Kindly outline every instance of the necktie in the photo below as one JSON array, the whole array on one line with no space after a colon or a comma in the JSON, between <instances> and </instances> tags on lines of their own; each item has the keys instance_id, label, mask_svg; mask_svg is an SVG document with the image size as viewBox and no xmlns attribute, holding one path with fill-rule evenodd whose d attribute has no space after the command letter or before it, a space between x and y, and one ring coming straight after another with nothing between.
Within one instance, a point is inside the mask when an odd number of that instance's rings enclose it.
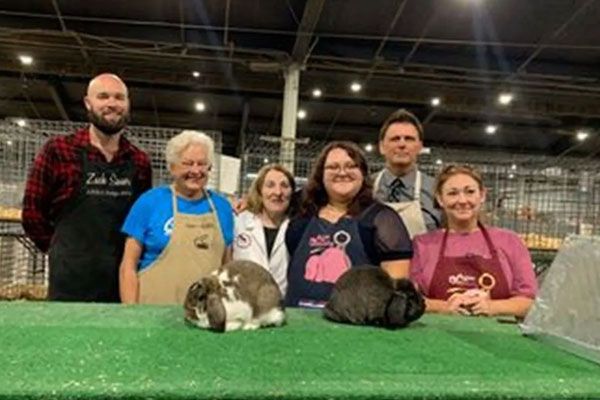
<instances>
[{"instance_id":1,"label":"necktie","mask_svg":"<svg viewBox=\"0 0 600 400\"><path fill-rule=\"evenodd\" d=\"M394 202L401 202L404 196L403 193L404 186L403 182L399 179L398 178L393 181L393 182L391 186L390 197L391 195L391 200Z\"/></svg>"}]
</instances>

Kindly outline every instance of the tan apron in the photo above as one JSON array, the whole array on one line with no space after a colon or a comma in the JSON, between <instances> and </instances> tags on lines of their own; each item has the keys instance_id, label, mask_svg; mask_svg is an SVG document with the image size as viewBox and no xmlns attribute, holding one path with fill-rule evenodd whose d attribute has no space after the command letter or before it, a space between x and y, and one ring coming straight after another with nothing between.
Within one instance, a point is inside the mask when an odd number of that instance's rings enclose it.
<instances>
[{"instance_id":1,"label":"tan apron","mask_svg":"<svg viewBox=\"0 0 600 400\"><path fill-rule=\"evenodd\" d=\"M413 200L411 201L397 202L386 202L385 204L394 209L399 215L403 221L412 240L415 236L427 232L423 214L421 208L420 199L422 180L420 171L416 170ZM384 171L383 169L377 176L374 185L376 189L378 188Z\"/></svg>"},{"instance_id":2,"label":"tan apron","mask_svg":"<svg viewBox=\"0 0 600 400\"><path fill-rule=\"evenodd\" d=\"M145 269L138 273L139 279L139 304L183 304L186 295L190 285L201 277L207 275L222 265L222 261L225 247L216 210L208 192L204 190L204 195L208 200L211 212L201 215L192 215L179 213L177 209L177 200L175 191L172 187L173 220L173 229L170 240L157 259Z\"/></svg>"}]
</instances>

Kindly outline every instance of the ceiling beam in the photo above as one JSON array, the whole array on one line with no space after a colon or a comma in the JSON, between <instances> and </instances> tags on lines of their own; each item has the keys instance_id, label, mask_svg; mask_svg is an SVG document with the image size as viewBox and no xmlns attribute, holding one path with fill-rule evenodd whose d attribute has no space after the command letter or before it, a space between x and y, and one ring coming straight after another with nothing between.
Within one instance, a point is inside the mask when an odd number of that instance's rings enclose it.
<instances>
[{"instance_id":1,"label":"ceiling beam","mask_svg":"<svg viewBox=\"0 0 600 400\"><path fill-rule=\"evenodd\" d=\"M395 27L397 22L400 18L409 0L401 0L391 21L387 28L385 36L381 40L377 48L373 57L372 63L368 73L365 79L365 82L368 82L371 78L380 61L380 56L392 32Z\"/></svg>"},{"instance_id":2,"label":"ceiling beam","mask_svg":"<svg viewBox=\"0 0 600 400\"><path fill-rule=\"evenodd\" d=\"M68 30L65 22L59 7L57 0L52 0L53 7L60 24L62 32L66 33L73 37L78 44L80 49L81 54L84 60L87 67L89 68L93 65L90 57L88 53L84 48L84 44L81 38L77 33L78 32L73 32Z\"/></svg>"},{"instance_id":3,"label":"ceiling beam","mask_svg":"<svg viewBox=\"0 0 600 400\"><path fill-rule=\"evenodd\" d=\"M59 79L54 79L48 82L48 89L51 97L53 101L56 106L58 112L63 120L70 121L71 119L65 107L65 102L67 98L67 94L65 89Z\"/></svg>"},{"instance_id":4,"label":"ceiling beam","mask_svg":"<svg viewBox=\"0 0 600 400\"><path fill-rule=\"evenodd\" d=\"M600 103L593 98L586 102L571 96L562 96L530 95L511 105L510 109L497 109L490 114L486 101L479 95L468 90L457 90L451 91L446 88L446 95L442 110L447 113L455 112L465 115L485 114L498 119L527 119L534 123L542 123L546 120L565 116L592 119L598 119L600 114ZM280 102L281 96L281 85L274 79L271 86L266 86L263 79L236 77L237 87L231 87L230 82L221 75L205 75L202 84L188 81L178 81L171 76L144 75L136 75L130 72L125 81L130 88L154 91L161 90L183 93L201 92L208 95L234 96L240 98L270 99ZM429 91L441 90L439 86L429 86L422 82L384 81L371 86L370 92L361 96L349 95L343 85L336 85L335 81L330 82L337 87L329 91L325 100L319 100L318 105L325 101L325 104L387 107L394 108L402 106L412 108L416 107L429 108ZM89 79L88 74L72 75L68 76L56 71L56 73L27 73L28 80L46 81L58 79L64 83L78 83L85 85ZM5 70L0 65L0 77L20 80L22 72ZM311 102L316 101L304 92L300 97L303 102ZM308 85L312 84L312 78L309 74L304 80Z\"/></svg>"},{"instance_id":5,"label":"ceiling beam","mask_svg":"<svg viewBox=\"0 0 600 400\"><path fill-rule=\"evenodd\" d=\"M296 40L292 52L292 60L297 63L304 64L307 60L310 54L309 50L315 29L319 20L325 0L308 0L305 6L302 19L300 22L296 36Z\"/></svg>"},{"instance_id":6,"label":"ceiling beam","mask_svg":"<svg viewBox=\"0 0 600 400\"><path fill-rule=\"evenodd\" d=\"M231 0L226 0L225 11L225 19L223 35L223 45L228 47L229 43L229 30L230 18Z\"/></svg>"},{"instance_id":7,"label":"ceiling beam","mask_svg":"<svg viewBox=\"0 0 600 400\"><path fill-rule=\"evenodd\" d=\"M448 39L431 37L427 38L400 36L390 36L387 41L401 43L412 43L448 45L472 47L489 46L497 46L513 48L526 48L535 49L539 47L540 43L483 40L471 39ZM119 18L92 17L80 16L63 16L63 20L68 21L87 22L130 26L171 28L179 29L181 24L161 21L148 21ZM384 36L380 35L325 32L319 32L319 37L323 39L338 39L368 41L380 41ZM227 31L231 32L294 37L297 36L297 31L293 31L273 29L247 28L230 26ZM0 16L48 19L55 19L56 15L40 13L0 10ZM600 49L600 45L586 45L550 43L544 45L545 48L580 50L589 50L596 51ZM219 26L196 24L184 24L185 30L191 30L215 32L221 32L225 30L225 26Z\"/></svg>"},{"instance_id":8,"label":"ceiling beam","mask_svg":"<svg viewBox=\"0 0 600 400\"><path fill-rule=\"evenodd\" d=\"M596 1L594 0L588 0L580 6L557 28L548 35L546 39L541 40L538 45L530 55L517 67L516 72L518 74L525 72L526 67L545 49L543 48L549 47L549 43L556 39L562 35L569 25L578 17L591 5Z\"/></svg>"}]
</instances>

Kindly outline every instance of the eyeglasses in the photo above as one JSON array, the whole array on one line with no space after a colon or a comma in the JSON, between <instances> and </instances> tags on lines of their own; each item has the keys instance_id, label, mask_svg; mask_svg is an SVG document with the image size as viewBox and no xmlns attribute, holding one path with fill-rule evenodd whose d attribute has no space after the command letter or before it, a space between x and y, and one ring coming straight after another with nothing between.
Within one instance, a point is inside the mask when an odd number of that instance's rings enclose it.
<instances>
[{"instance_id":1,"label":"eyeglasses","mask_svg":"<svg viewBox=\"0 0 600 400\"><path fill-rule=\"evenodd\" d=\"M208 170L211 168L211 164L210 164L206 161L200 161L184 160L180 162L180 165L186 169L191 169L195 166L202 170Z\"/></svg>"},{"instance_id":2,"label":"eyeglasses","mask_svg":"<svg viewBox=\"0 0 600 400\"><path fill-rule=\"evenodd\" d=\"M359 168L358 164L352 163L342 165L338 164L333 164L325 165L324 168L325 171L331 173L339 173L343 170L346 172L355 173Z\"/></svg>"}]
</instances>

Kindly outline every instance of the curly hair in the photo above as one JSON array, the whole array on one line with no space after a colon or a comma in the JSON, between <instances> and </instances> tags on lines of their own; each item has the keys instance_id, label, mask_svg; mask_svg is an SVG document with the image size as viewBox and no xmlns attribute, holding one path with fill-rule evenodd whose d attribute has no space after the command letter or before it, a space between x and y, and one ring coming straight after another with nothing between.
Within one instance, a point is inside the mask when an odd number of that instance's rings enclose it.
<instances>
[{"instance_id":1,"label":"curly hair","mask_svg":"<svg viewBox=\"0 0 600 400\"><path fill-rule=\"evenodd\" d=\"M302 202L300 210L300 215L317 215L320 209L328 203L329 199L323 182L325 162L330 152L335 149L343 149L348 155L358 166L363 177L363 183L357 194L351 202L348 208L348 214L352 216L356 216L368 206L374 202L372 188L372 183L369 174L367 162L363 153L359 147L353 143L346 141L334 141L325 146L319 155L314 165L310 176L304 189Z\"/></svg>"}]
</instances>

